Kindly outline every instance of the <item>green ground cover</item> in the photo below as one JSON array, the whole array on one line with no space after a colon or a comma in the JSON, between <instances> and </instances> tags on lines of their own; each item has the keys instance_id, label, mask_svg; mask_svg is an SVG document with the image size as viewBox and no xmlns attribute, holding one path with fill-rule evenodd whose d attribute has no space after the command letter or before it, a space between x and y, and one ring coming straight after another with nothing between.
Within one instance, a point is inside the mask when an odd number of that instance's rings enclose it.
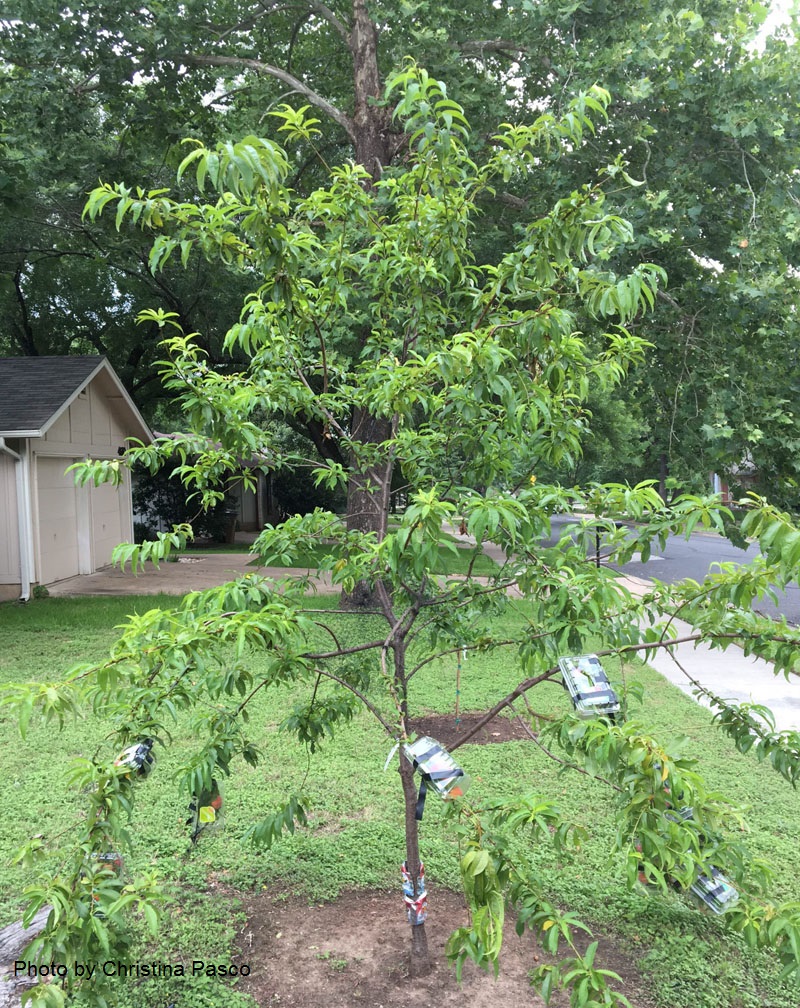
<instances>
[{"instance_id":1,"label":"green ground cover","mask_svg":"<svg viewBox=\"0 0 800 1008\"><path fill-rule=\"evenodd\" d=\"M178 725L170 751L160 751L156 771L136 788L137 807L132 850L124 855L131 870L157 866L179 904L167 916L157 945L147 957L170 961L181 955L222 957L232 946L237 924L235 895L219 896L219 889L305 895L311 901L329 900L348 887L377 887L398 892L398 913L402 914L397 871L403 855L402 801L395 773L383 769L391 744L365 715L348 724L313 758L278 726L297 697L275 689L260 696L251 719L265 757L257 769L239 765L225 782L226 826L190 851L184 824L187 803L174 778L192 743ZM796 1008L798 993L777 980L777 969L766 956L751 953L714 918L699 915L683 897L656 898L624 889L622 864L608 855L613 832L610 796L605 785L561 769L527 741L462 747L459 758L473 779L473 794L503 796L524 788L556 798L563 810L586 828L590 837L572 863L561 865L547 848L536 857L556 898L638 955L663 1008L716 1008L720 1006ZM774 864L779 897L798 900L797 848L800 808L797 794L768 769L739 754L711 727L709 715L644 665L609 666L613 677L634 677L646 686L646 717L656 731L686 736L688 750L698 756L709 783L749 809L751 849ZM0 719L3 758L4 800L0 853L6 884L0 893L0 926L17 918L27 874L9 862L17 845L32 832L68 836L80 800L64 782L71 760L102 745L110 727L98 715L67 724L62 732L34 723L23 741L7 712ZM0 606L0 682L56 679L73 663L102 659L115 636L114 628L131 611L175 603L173 598L44 599L26 607ZM512 654L497 652L469 657L462 665L461 700L464 711L484 709L520 679ZM249 825L273 810L289 789L303 789L313 800L309 826L265 853L254 852L242 839ZM457 858L453 843L440 828L442 805L429 799L421 839L431 895L431 926L436 927L435 893L438 886L458 887ZM455 657L427 664L413 680L419 713L451 714L455 703ZM169 981L150 981L120 993L119 1008L174 1000ZM566 693L548 684L530 697L534 709L547 716L566 711ZM368 617L339 616L336 632L342 640L372 634ZM216 1008L217 981L191 988L195 1008ZM507 630L525 615L522 604L502 617ZM252 1004L243 995L231 994L233 1008ZM335 599L317 597L312 606L335 606Z\"/></svg>"}]
</instances>

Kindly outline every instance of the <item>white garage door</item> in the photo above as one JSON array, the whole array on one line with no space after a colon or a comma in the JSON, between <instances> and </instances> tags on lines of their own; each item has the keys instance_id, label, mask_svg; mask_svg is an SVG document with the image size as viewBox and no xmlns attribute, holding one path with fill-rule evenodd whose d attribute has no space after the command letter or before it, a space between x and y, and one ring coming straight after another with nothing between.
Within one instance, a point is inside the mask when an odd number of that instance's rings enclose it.
<instances>
[{"instance_id":1,"label":"white garage door","mask_svg":"<svg viewBox=\"0 0 800 1008\"><path fill-rule=\"evenodd\" d=\"M39 552L40 563L39 580L43 585L79 574L78 497L73 474L65 475L65 469L76 460L60 457L56 458L37 456L37 481Z\"/></svg>"},{"instance_id":2,"label":"white garage door","mask_svg":"<svg viewBox=\"0 0 800 1008\"><path fill-rule=\"evenodd\" d=\"M112 549L129 536L123 532L121 508L124 497L122 488L117 488L109 484L103 484L91 488L92 542L92 558L93 570L111 563Z\"/></svg>"},{"instance_id":3,"label":"white garage door","mask_svg":"<svg viewBox=\"0 0 800 1008\"><path fill-rule=\"evenodd\" d=\"M19 584L20 576L18 519L15 461L4 454L0 454L0 584Z\"/></svg>"}]
</instances>

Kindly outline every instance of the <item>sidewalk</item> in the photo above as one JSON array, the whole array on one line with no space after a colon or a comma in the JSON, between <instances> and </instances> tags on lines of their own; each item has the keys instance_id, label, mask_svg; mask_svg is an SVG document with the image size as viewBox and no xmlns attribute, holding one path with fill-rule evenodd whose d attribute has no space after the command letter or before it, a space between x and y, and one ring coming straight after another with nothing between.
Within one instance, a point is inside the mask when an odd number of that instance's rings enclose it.
<instances>
[{"instance_id":1,"label":"sidewalk","mask_svg":"<svg viewBox=\"0 0 800 1008\"><path fill-rule=\"evenodd\" d=\"M694 687L685 673L718 696L740 702L753 702L769 707L773 712L776 730L800 729L800 676L792 676L788 682L783 674L776 674L771 664L759 658L745 655L737 645L732 644L724 651L702 644L685 643L674 646L674 658L663 648L647 654L647 662L668 680L704 706L709 706L703 698L698 699L693 692ZM633 594L641 595L647 591L650 582L637 578L625 577L621 580ZM693 626L676 618L672 624L676 637L693 633Z\"/></svg>"}]
</instances>

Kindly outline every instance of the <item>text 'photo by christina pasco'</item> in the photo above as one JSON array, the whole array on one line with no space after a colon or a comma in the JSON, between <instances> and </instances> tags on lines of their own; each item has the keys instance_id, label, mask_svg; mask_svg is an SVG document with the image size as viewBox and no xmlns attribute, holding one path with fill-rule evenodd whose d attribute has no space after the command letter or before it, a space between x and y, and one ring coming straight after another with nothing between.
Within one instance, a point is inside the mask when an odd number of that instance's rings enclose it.
<instances>
[{"instance_id":1,"label":"text 'photo by christina pasco'","mask_svg":"<svg viewBox=\"0 0 800 1008\"><path fill-rule=\"evenodd\" d=\"M69 976L90 979L95 976L115 977L121 979L168 978L190 976L201 976L226 978L250 975L251 969L249 963L215 963L197 960L185 964L181 962L170 963L157 961L143 962L124 962L117 960L109 960L102 962L40 963L19 960L14 962L13 976L34 979L63 979Z\"/></svg>"}]
</instances>

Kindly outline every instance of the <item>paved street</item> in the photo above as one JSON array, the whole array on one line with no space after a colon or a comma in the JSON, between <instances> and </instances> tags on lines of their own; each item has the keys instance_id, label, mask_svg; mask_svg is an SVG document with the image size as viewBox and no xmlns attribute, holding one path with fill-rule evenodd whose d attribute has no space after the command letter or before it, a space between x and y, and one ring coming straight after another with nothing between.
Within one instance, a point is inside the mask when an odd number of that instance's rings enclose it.
<instances>
[{"instance_id":1,"label":"paved street","mask_svg":"<svg viewBox=\"0 0 800 1008\"><path fill-rule=\"evenodd\" d=\"M715 563L730 562L741 564L750 562L758 553L758 544L751 544L747 550L741 550L722 537L712 533L694 533L689 540L678 536L670 536L664 550L654 555L645 563L635 560L618 568L622 573L642 578L655 579L670 584L687 577L699 581L703 579ZM758 607L765 615L774 616L783 613L791 623L800 625L800 589L795 583L786 592L781 594L777 607L769 600L763 600ZM559 516L553 519L553 535L550 542L556 542L564 527L574 520L566 516Z\"/></svg>"},{"instance_id":2,"label":"paved street","mask_svg":"<svg viewBox=\"0 0 800 1008\"><path fill-rule=\"evenodd\" d=\"M746 656L735 644L723 652L702 644L696 647L688 644L678 646L676 653L677 663L663 650L652 655L647 659L655 669L684 692L693 696L693 688L682 668L716 695L739 702L755 702L768 707L774 714L776 730L800 729L800 677L795 676L788 683L783 675L775 675L772 665L760 659ZM691 633L692 627L676 620L676 633ZM697 701L706 704L702 697Z\"/></svg>"},{"instance_id":3,"label":"paved street","mask_svg":"<svg viewBox=\"0 0 800 1008\"><path fill-rule=\"evenodd\" d=\"M794 675L788 681L785 676L776 674L772 665L762 659L745 655L741 648L734 644L723 651L704 644L683 643L673 649L674 656L663 649L648 653L646 660L657 671L698 703L708 706L704 698L696 695L693 679L717 696L739 702L752 702L767 706L773 713L776 731L800 730L800 676ZM628 575L625 579L628 588L636 595L648 591L649 581ZM693 626L680 620L673 620L675 636L681 637L693 633Z\"/></svg>"}]
</instances>

